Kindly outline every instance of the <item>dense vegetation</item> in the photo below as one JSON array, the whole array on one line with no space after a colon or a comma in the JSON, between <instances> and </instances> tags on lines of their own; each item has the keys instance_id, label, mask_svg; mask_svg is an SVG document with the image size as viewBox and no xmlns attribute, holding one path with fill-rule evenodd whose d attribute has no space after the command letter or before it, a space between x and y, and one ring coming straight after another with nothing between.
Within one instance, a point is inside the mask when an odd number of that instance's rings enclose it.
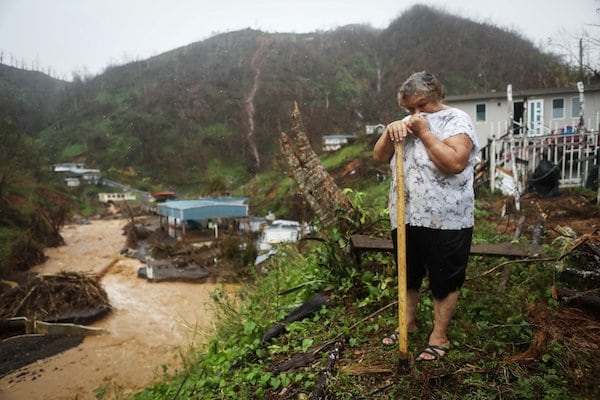
<instances>
[{"instance_id":1,"label":"dense vegetation","mask_svg":"<svg viewBox=\"0 0 600 400\"><path fill-rule=\"evenodd\" d=\"M68 197L63 190L53 188L49 183L50 171L42 156L39 148L31 137L22 132L15 124L7 120L0 120L0 193L0 278L10 276L19 271L25 271L30 267L41 262L45 259L43 251L45 247L58 245L61 241L59 230L68 215L71 205Z\"/></svg>"}]
</instances>

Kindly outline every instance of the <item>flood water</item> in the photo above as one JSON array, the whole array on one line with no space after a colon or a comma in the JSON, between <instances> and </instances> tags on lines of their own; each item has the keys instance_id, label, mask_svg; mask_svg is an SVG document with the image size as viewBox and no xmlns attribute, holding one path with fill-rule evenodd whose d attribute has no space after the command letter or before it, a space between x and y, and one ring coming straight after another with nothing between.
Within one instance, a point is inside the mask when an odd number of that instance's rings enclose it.
<instances>
[{"instance_id":1,"label":"flood water","mask_svg":"<svg viewBox=\"0 0 600 400\"><path fill-rule=\"evenodd\" d=\"M161 378L165 369L170 373L181 368L182 360L189 348L200 344L210 336L213 328L214 316L210 299L211 292L222 288L221 284L168 282L152 283L137 277L137 270L144 265L137 260L120 256L119 252L125 245L126 239L122 230L128 221L123 219L95 220L86 225L67 225L61 233L67 245L45 251L49 258L45 263L34 268L35 272L47 274L69 271L99 274L114 312L90 326L106 329L109 334L86 337L81 345L8 374L0 379L0 400L45 399L97 399L96 392L104 392L105 399L124 398L150 385ZM235 287L229 286L226 291L235 291Z\"/></svg>"}]
</instances>

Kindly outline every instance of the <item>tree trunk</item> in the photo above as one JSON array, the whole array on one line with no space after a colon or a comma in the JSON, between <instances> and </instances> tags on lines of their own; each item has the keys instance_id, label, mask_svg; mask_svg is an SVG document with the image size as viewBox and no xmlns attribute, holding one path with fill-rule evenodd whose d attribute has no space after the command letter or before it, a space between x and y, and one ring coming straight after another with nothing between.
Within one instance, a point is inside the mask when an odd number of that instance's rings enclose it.
<instances>
[{"instance_id":1,"label":"tree trunk","mask_svg":"<svg viewBox=\"0 0 600 400\"><path fill-rule=\"evenodd\" d=\"M293 129L295 137L291 138L283 132L280 138L280 149L291 170L290 174L294 177L301 191L324 226L330 226L335 223L340 212L346 214L350 212L352 208L348 199L338 187L333 179L322 166L318 157L313 150L308 139L301 126L300 113L296 103L292 117Z\"/></svg>"}]
</instances>

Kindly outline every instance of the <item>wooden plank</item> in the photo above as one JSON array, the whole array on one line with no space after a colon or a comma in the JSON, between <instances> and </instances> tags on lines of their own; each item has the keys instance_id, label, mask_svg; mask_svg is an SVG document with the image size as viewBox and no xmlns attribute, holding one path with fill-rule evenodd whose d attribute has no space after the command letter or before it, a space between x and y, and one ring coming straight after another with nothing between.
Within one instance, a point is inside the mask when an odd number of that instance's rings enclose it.
<instances>
[{"instance_id":1,"label":"wooden plank","mask_svg":"<svg viewBox=\"0 0 600 400\"><path fill-rule=\"evenodd\" d=\"M471 244L470 255L494 256L505 257L532 257L539 256L543 246L532 244L517 244L506 242L507 243L483 244Z\"/></svg>"},{"instance_id":2,"label":"wooden plank","mask_svg":"<svg viewBox=\"0 0 600 400\"><path fill-rule=\"evenodd\" d=\"M376 251L393 252L393 245L392 240L388 239L381 238L377 238L366 235L359 235L358 234L350 236L352 246L355 250L362 251Z\"/></svg>"},{"instance_id":3,"label":"wooden plank","mask_svg":"<svg viewBox=\"0 0 600 400\"><path fill-rule=\"evenodd\" d=\"M531 257L538 256L542 249L542 246L533 244L518 244L507 242L504 243L484 244L471 244L470 255L508 257ZM361 253L371 251L393 253L393 244L391 239L377 238L366 235L357 235L350 236L351 245L356 256L359 257Z\"/></svg>"}]
</instances>

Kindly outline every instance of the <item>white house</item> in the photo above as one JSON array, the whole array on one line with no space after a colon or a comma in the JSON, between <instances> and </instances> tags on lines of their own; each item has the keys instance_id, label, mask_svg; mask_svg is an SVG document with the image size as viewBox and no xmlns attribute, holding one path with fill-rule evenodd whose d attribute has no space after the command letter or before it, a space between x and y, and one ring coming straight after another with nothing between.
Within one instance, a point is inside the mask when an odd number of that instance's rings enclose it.
<instances>
[{"instance_id":1,"label":"white house","mask_svg":"<svg viewBox=\"0 0 600 400\"><path fill-rule=\"evenodd\" d=\"M59 172L72 172L78 170L84 169L85 167L83 163L61 163L59 164L54 164L53 167L53 171L58 173Z\"/></svg>"},{"instance_id":2,"label":"white house","mask_svg":"<svg viewBox=\"0 0 600 400\"><path fill-rule=\"evenodd\" d=\"M584 86L581 82L570 87L522 90L507 85L507 91L472 95L448 96L444 101L449 105L461 109L470 115L474 123L479 143L482 148L481 160L490 161L489 174L491 187L499 187L494 179L508 176L513 182L507 191L517 193L527 186L528 179L543 159L549 161L560 170L559 186L583 186L597 164L600 148L599 134L600 122L600 85Z\"/></svg>"},{"instance_id":3,"label":"white house","mask_svg":"<svg viewBox=\"0 0 600 400\"><path fill-rule=\"evenodd\" d=\"M64 180L67 186L67 187L72 188L78 187L81 185L81 181L80 178L76 178L70 177L72 178L65 178Z\"/></svg>"},{"instance_id":4,"label":"white house","mask_svg":"<svg viewBox=\"0 0 600 400\"><path fill-rule=\"evenodd\" d=\"M273 249L274 245L287 242L295 242L299 240L301 236L301 230L300 226L284 225L276 225L274 226L270 226L265 228L260 235L257 246L259 252L269 251L269 250Z\"/></svg>"},{"instance_id":5,"label":"white house","mask_svg":"<svg viewBox=\"0 0 600 400\"><path fill-rule=\"evenodd\" d=\"M575 131L580 122L580 111L583 110L583 124L586 130L598 131L600 123L600 85L584 86L581 94L576 84L571 87L521 90L515 87L512 88L512 108L508 100L506 91L467 95L447 96L445 100L446 104L463 110L472 118L480 145L485 145L492 136L499 137L505 134L508 130L511 113L515 123L512 129L517 129L521 126L527 127L527 135L532 136L547 135L555 133Z\"/></svg>"},{"instance_id":6,"label":"white house","mask_svg":"<svg viewBox=\"0 0 600 400\"><path fill-rule=\"evenodd\" d=\"M58 173L67 172L82 175L88 174L89 175L100 175L100 169L89 169L84 167L86 166L82 163L62 163L58 164L53 164L53 171Z\"/></svg>"},{"instance_id":7,"label":"white house","mask_svg":"<svg viewBox=\"0 0 600 400\"><path fill-rule=\"evenodd\" d=\"M128 192L119 192L115 193L99 193L98 196L100 202L105 203L116 202L131 201L136 199L135 194Z\"/></svg>"},{"instance_id":8,"label":"white house","mask_svg":"<svg viewBox=\"0 0 600 400\"><path fill-rule=\"evenodd\" d=\"M356 137L351 134L336 134L332 135L327 135L322 138L323 143L322 147L323 151L336 151L342 148L342 147L355 141Z\"/></svg>"},{"instance_id":9,"label":"white house","mask_svg":"<svg viewBox=\"0 0 600 400\"><path fill-rule=\"evenodd\" d=\"M381 135L385 130L386 126L382 124L378 124L374 125L365 125L365 131L366 135L374 135L372 134Z\"/></svg>"}]
</instances>

